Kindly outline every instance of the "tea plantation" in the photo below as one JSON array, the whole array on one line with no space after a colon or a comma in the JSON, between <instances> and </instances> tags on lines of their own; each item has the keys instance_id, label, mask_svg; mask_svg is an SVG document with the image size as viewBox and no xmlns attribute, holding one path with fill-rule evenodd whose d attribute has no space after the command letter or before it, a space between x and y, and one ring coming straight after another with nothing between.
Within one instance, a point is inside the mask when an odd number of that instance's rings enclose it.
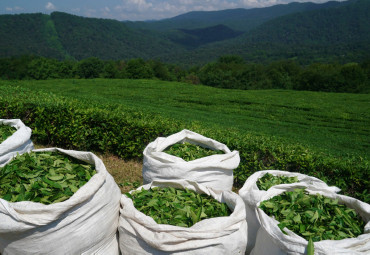
<instances>
[{"instance_id":1,"label":"tea plantation","mask_svg":"<svg viewBox=\"0 0 370 255\"><path fill-rule=\"evenodd\" d=\"M167 136L186 128L224 143L232 150L239 150L241 158L241 163L234 173L236 187L241 187L248 176L256 171L264 169L277 169L298 172L314 176L341 188L343 193L369 202L370 145L370 95L362 94L331 93L279 90L231 90L179 83L150 80L114 80L110 79L70 80L20 81L0 81L0 115L4 118L19 118L34 131L32 137L35 142L70 149L110 152L124 159L141 159L143 150L149 142L160 136Z\"/></svg>"}]
</instances>

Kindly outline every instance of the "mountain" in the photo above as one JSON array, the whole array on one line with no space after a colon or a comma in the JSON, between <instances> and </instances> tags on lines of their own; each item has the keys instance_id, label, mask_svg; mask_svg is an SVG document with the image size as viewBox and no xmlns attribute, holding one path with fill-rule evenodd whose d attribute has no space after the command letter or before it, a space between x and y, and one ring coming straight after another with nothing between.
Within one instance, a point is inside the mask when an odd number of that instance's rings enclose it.
<instances>
[{"instance_id":1,"label":"mountain","mask_svg":"<svg viewBox=\"0 0 370 255\"><path fill-rule=\"evenodd\" d=\"M13 56L32 53L33 54L47 56L60 59L65 57L65 54L60 43L57 38L57 34L52 22L50 24L50 16L38 13L38 14L1 15L0 16L0 57Z\"/></svg>"},{"instance_id":2,"label":"mountain","mask_svg":"<svg viewBox=\"0 0 370 255\"><path fill-rule=\"evenodd\" d=\"M50 17L54 23L63 47L73 56L77 59L81 59L93 56L103 59L117 59L142 58L154 58L162 54L171 54L183 48L173 43L159 34L151 31L145 31L137 29L131 29L124 24L115 20L91 18L85 18L60 12L53 12Z\"/></svg>"},{"instance_id":3,"label":"mountain","mask_svg":"<svg viewBox=\"0 0 370 255\"><path fill-rule=\"evenodd\" d=\"M196 29L210 27L218 25L224 25L236 31L248 31L267 21L275 18L293 13L302 12L321 9L332 8L348 4L350 1L341 2L333 1L330 2L319 4L309 2L305 3L299 3L295 2L287 4L281 4L263 8L241 9L243 8L217 11L195 11L176 16L176 17L156 21L142 22L124 22L128 26L134 28L146 29L158 31L167 31L179 29Z\"/></svg>"},{"instance_id":4,"label":"mountain","mask_svg":"<svg viewBox=\"0 0 370 255\"><path fill-rule=\"evenodd\" d=\"M303 64L318 61L337 61L341 62L360 61L369 56L370 46L370 0L350 0L345 2L328 2L324 4L296 3L247 10L243 9L228 10L213 12L192 12L169 19L149 22L122 22L115 20L80 17L60 12L54 12L50 15L39 14L0 15L0 57L18 56L25 54L32 54L61 59L70 58L79 60L93 56L102 59L120 59L127 60L132 58L155 59L187 66L203 64L214 60L223 55L239 55L248 61L266 62L281 59L295 59Z\"/></svg>"},{"instance_id":5,"label":"mountain","mask_svg":"<svg viewBox=\"0 0 370 255\"><path fill-rule=\"evenodd\" d=\"M0 57L16 56L24 54L33 54L60 59L67 58L74 58L79 60L93 56L103 59L155 58L157 55L168 54L183 50L183 47L174 43L166 38L155 32L131 29L121 22L107 19L86 18L59 12L54 12L50 15L38 14L0 15Z\"/></svg>"},{"instance_id":6,"label":"mountain","mask_svg":"<svg viewBox=\"0 0 370 255\"><path fill-rule=\"evenodd\" d=\"M359 0L355 1L350 1L346 4L328 8L297 13L286 15L266 22L256 28L237 37L229 40L206 45L176 57L186 62L191 61L194 63L205 63L218 58L221 54L240 55L245 59L251 61L267 61L282 59L295 59L300 62L307 63L318 61L336 61L340 62L353 61L359 61L370 57L370 0ZM167 59L174 59L171 55Z\"/></svg>"}]
</instances>

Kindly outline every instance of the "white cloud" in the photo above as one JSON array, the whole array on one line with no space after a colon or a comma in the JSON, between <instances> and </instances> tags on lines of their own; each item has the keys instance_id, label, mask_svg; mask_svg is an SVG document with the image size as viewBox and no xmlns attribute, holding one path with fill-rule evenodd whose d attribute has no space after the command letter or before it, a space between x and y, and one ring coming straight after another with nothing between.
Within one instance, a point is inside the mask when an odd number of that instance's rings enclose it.
<instances>
[{"instance_id":1,"label":"white cloud","mask_svg":"<svg viewBox=\"0 0 370 255\"><path fill-rule=\"evenodd\" d=\"M54 4L50 2L49 2L45 5L45 9L51 11L51 10L55 10L56 8Z\"/></svg>"},{"instance_id":2,"label":"white cloud","mask_svg":"<svg viewBox=\"0 0 370 255\"><path fill-rule=\"evenodd\" d=\"M233 0L174 0L170 1L148 0L121 0L121 4L118 5L113 8L113 12L117 13L118 19L142 20L155 19L160 19L172 17L181 14L192 11L211 11L225 9L237 8L238 4Z\"/></svg>"},{"instance_id":3,"label":"white cloud","mask_svg":"<svg viewBox=\"0 0 370 255\"><path fill-rule=\"evenodd\" d=\"M5 10L9 12L12 12L15 11L13 12L22 11L24 10L24 8L17 6L13 6L15 7L5 7Z\"/></svg>"},{"instance_id":4,"label":"white cloud","mask_svg":"<svg viewBox=\"0 0 370 255\"><path fill-rule=\"evenodd\" d=\"M240 0L240 5L242 5L241 7L247 8L260 7L266 7L279 4L287 4L293 2L298 2L302 3L305 2L324 3L330 1L328 0ZM337 1L346 1L344 0L334 0Z\"/></svg>"},{"instance_id":5,"label":"white cloud","mask_svg":"<svg viewBox=\"0 0 370 255\"><path fill-rule=\"evenodd\" d=\"M97 11L94 9L87 9L86 11L85 9L85 14L84 15L88 17L96 17L97 15L96 16Z\"/></svg>"},{"instance_id":6,"label":"white cloud","mask_svg":"<svg viewBox=\"0 0 370 255\"><path fill-rule=\"evenodd\" d=\"M192 0L179 0L179 3L183 5L191 5L195 2Z\"/></svg>"}]
</instances>

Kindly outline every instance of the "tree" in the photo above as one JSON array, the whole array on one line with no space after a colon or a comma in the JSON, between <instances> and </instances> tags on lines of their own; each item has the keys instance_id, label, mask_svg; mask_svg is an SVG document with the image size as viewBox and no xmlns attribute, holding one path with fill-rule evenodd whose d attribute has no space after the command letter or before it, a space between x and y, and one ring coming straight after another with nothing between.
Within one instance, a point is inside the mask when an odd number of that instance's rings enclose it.
<instances>
[{"instance_id":1,"label":"tree","mask_svg":"<svg viewBox=\"0 0 370 255\"><path fill-rule=\"evenodd\" d=\"M135 79L146 79L151 78L155 75L153 75L153 71L150 67L143 59L139 58L137 59L132 59L128 61L126 69L128 77L128 78Z\"/></svg>"},{"instance_id":2,"label":"tree","mask_svg":"<svg viewBox=\"0 0 370 255\"><path fill-rule=\"evenodd\" d=\"M104 66L103 62L99 59L95 57L91 57L80 61L77 65L76 70L76 75L77 75L81 78L98 78L103 71L103 66Z\"/></svg>"},{"instance_id":3,"label":"tree","mask_svg":"<svg viewBox=\"0 0 370 255\"><path fill-rule=\"evenodd\" d=\"M28 55L22 55L24 56L17 57L13 57L5 59L1 68L1 73L4 73L0 76L2 76L7 79L19 79L17 80L27 79L29 76L28 71L28 67L29 63L35 59L37 57Z\"/></svg>"},{"instance_id":4,"label":"tree","mask_svg":"<svg viewBox=\"0 0 370 255\"><path fill-rule=\"evenodd\" d=\"M149 61L149 65L153 71L154 78L155 77L161 80L171 80L170 74L168 69L166 65L161 62L160 62L157 60L151 60L153 61Z\"/></svg>"},{"instance_id":5,"label":"tree","mask_svg":"<svg viewBox=\"0 0 370 255\"><path fill-rule=\"evenodd\" d=\"M229 64L245 64L245 62L243 58L239 56L235 55L227 55L223 56L220 56L218 59L218 63Z\"/></svg>"},{"instance_id":6,"label":"tree","mask_svg":"<svg viewBox=\"0 0 370 255\"><path fill-rule=\"evenodd\" d=\"M271 87L273 88L288 89L292 89L294 85L296 79L301 71L301 68L293 61L287 60L285 61L279 61L273 62L266 67L267 71L266 69L267 76L271 83Z\"/></svg>"},{"instance_id":7,"label":"tree","mask_svg":"<svg viewBox=\"0 0 370 255\"><path fill-rule=\"evenodd\" d=\"M204 67L200 69L199 74L199 79L203 84L215 87L228 88L243 88L244 86L241 79L239 79L244 71L245 67L244 61L241 57L237 56L231 56L223 56L218 59L217 62L210 63L205 65Z\"/></svg>"},{"instance_id":8,"label":"tree","mask_svg":"<svg viewBox=\"0 0 370 255\"><path fill-rule=\"evenodd\" d=\"M343 65L340 69L340 74L341 78L343 81L343 86L338 89L339 92L360 92L364 90L365 88L367 79L365 71L361 68L359 64L355 63L350 63Z\"/></svg>"},{"instance_id":9,"label":"tree","mask_svg":"<svg viewBox=\"0 0 370 255\"><path fill-rule=\"evenodd\" d=\"M59 72L60 66L60 62L54 59L50 59L41 57L33 60L28 64L28 74L30 78L38 80L61 78Z\"/></svg>"},{"instance_id":10,"label":"tree","mask_svg":"<svg viewBox=\"0 0 370 255\"><path fill-rule=\"evenodd\" d=\"M309 66L301 73L298 78L298 82L295 88L299 90L323 91L330 92L334 92L338 91L341 86L342 88L342 82L340 76L338 65L334 64L315 63Z\"/></svg>"},{"instance_id":11,"label":"tree","mask_svg":"<svg viewBox=\"0 0 370 255\"><path fill-rule=\"evenodd\" d=\"M102 77L107 78L118 78L119 74L118 65L117 61L109 60L111 61L105 61L104 64Z\"/></svg>"}]
</instances>

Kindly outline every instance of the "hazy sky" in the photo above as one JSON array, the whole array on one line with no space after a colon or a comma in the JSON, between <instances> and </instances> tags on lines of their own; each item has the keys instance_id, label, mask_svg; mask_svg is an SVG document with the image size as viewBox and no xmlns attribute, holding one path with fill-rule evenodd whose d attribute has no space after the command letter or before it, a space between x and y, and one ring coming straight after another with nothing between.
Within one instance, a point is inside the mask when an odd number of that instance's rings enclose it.
<instances>
[{"instance_id":1,"label":"hazy sky","mask_svg":"<svg viewBox=\"0 0 370 255\"><path fill-rule=\"evenodd\" d=\"M131 21L169 18L184 13L192 11L208 11L239 8L247 8L264 7L279 4L283 4L293 2L310 2L321 3L329 1L327 0L237 0L148 0L59 0L52 0L48 1L42 0L0 0L0 14L34 13L35 12L49 13L55 11L60 11L82 16L90 17L107 18L121 20L133 20Z\"/></svg>"}]
</instances>

